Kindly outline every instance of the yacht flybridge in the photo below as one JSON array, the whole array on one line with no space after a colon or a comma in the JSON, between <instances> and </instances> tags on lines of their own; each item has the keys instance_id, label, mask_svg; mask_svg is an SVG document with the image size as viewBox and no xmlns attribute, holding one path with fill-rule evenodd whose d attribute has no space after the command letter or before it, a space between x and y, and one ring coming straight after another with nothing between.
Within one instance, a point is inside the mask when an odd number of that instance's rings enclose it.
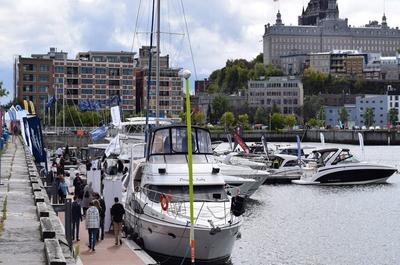
<instances>
[{"instance_id":1,"label":"yacht flybridge","mask_svg":"<svg viewBox=\"0 0 400 265\"><path fill-rule=\"evenodd\" d=\"M147 150L147 155L145 159L134 161L130 178L128 183L125 203L126 209L126 224L137 240L147 250L153 253L180 259L190 258L189 234L190 220L187 139L187 126L167 126L153 129L150 134ZM193 164L194 206L195 226L194 224L196 242L195 247L196 260L209 262L229 259L241 224L240 216L244 210L231 202L239 199L228 196L225 187L224 175L220 174L212 154L210 133L203 128L192 127Z\"/></svg>"},{"instance_id":2,"label":"yacht flybridge","mask_svg":"<svg viewBox=\"0 0 400 265\"><path fill-rule=\"evenodd\" d=\"M298 184L309 184L332 185L368 184L371 183L383 183L398 170L393 167L362 162L357 161L348 149L332 148L313 151L310 158L315 160L310 162L303 169L303 174L300 180L294 180L291 182Z\"/></svg>"}]
</instances>

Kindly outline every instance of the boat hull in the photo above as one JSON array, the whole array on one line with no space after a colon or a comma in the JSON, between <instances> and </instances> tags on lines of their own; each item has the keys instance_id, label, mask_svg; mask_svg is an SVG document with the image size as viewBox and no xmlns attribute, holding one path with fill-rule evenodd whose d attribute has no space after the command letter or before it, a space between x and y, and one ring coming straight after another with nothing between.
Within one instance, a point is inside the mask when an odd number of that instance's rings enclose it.
<instances>
[{"instance_id":1,"label":"boat hull","mask_svg":"<svg viewBox=\"0 0 400 265\"><path fill-rule=\"evenodd\" d=\"M392 176L397 170L393 168L378 168L368 167L366 168L337 168L323 169L314 174L313 178L303 178L299 180L294 180L291 182L298 184L304 184L309 185L313 184L322 185L358 185L362 184L385 183L388 178Z\"/></svg>"},{"instance_id":2,"label":"boat hull","mask_svg":"<svg viewBox=\"0 0 400 265\"><path fill-rule=\"evenodd\" d=\"M133 231L139 235L143 240L144 245L144 249L157 255L172 257L180 259L186 258L190 258L189 238L190 224L184 225L180 225L158 220L150 216L144 214L140 215L134 214L128 223L137 224L136 227L132 227ZM219 232L213 233L210 228L195 227L195 254L196 260L203 262L221 262L229 259L233 249L234 243L238 235L241 222L238 222L229 226L221 227Z\"/></svg>"}]
</instances>

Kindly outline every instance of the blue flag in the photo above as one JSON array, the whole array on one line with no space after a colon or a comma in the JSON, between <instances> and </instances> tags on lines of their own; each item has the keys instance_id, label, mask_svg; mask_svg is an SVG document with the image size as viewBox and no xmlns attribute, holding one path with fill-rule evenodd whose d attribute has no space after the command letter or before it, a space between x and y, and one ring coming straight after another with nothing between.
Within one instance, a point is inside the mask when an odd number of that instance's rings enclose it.
<instances>
[{"instance_id":1,"label":"blue flag","mask_svg":"<svg viewBox=\"0 0 400 265\"><path fill-rule=\"evenodd\" d=\"M89 134L92 140L93 141L95 142L103 138L107 135L107 130L109 129L105 126L104 126L97 128L89 132Z\"/></svg>"},{"instance_id":2,"label":"blue flag","mask_svg":"<svg viewBox=\"0 0 400 265\"><path fill-rule=\"evenodd\" d=\"M52 107L55 103L56 101L56 97L54 96L52 96L48 101L46 105L47 110L48 109Z\"/></svg>"},{"instance_id":3,"label":"blue flag","mask_svg":"<svg viewBox=\"0 0 400 265\"><path fill-rule=\"evenodd\" d=\"M46 173L47 175L47 155L44 146L42 131L40 119L36 116L28 118L27 119L29 130L29 134L31 141L32 152L36 163L45 163L45 167Z\"/></svg>"}]
</instances>

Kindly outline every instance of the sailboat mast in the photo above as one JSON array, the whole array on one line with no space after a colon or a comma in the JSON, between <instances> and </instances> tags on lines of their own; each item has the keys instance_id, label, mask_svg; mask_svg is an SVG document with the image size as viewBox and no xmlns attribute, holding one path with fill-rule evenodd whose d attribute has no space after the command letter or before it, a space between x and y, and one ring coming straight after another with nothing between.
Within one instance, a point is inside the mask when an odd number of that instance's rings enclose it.
<instances>
[{"instance_id":1,"label":"sailboat mast","mask_svg":"<svg viewBox=\"0 0 400 265\"><path fill-rule=\"evenodd\" d=\"M160 125L159 124L159 97L160 77L160 15L161 11L160 0L157 0L157 44L156 57L157 55L156 66L156 98L155 102L156 108L156 126Z\"/></svg>"},{"instance_id":2,"label":"sailboat mast","mask_svg":"<svg viewBox=\"0 0 400 265\"><path fill-rule=\"evenodd\" d=\"M146 123L145 140L146 144L145 149L145 156L147 156L147 145L149 134L150 129L149 126L149 118L150 98L150 93L152 74L152 50L153 40L154 20L154 12L155 0L153 0L152 16L151 25L150 41L149 54L148 78L147 81L146 102Z\"/></svg>"}]
</instances>

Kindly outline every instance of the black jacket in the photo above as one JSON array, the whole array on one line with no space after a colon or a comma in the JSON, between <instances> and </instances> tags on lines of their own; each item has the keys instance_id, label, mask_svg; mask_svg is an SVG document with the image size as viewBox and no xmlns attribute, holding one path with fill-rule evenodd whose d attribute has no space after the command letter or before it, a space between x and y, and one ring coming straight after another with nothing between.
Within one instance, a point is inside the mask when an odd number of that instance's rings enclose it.
<instances>
[{"instance_id":1,"label":"black jacket","mask_svg":"<svg viewBox=\"0 0 400 265\"><path fill-rule=\"evenodd\" d=\"M116 203L112 206L111 211L112 220L115 222L119 222L117 223L123 222L123 216L125 213L124 207L120 203Z\"/></svg>"},{"instance_id":2,"label":"black jacket","mask_svg":"<svg viewBox=\"0 0 400 265\"><path fill-rule=\"evenodd\" d=\"M77 220L81 221L82 217L81 208L80 204L76 201L75 200L72 204L72 208L71 206L72 212L72 221L79 221Z\"/></svg>"}]
</instances>

